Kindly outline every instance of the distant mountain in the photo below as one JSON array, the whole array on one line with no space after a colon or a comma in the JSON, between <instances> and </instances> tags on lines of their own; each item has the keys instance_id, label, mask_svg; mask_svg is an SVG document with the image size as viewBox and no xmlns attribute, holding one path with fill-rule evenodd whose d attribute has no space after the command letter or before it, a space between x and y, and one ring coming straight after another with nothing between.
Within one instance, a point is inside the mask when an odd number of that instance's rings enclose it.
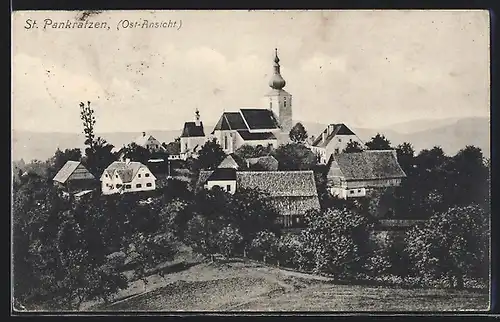
<instances>
[{"instance_id":1,"label":"distant mountain","mask_svg":"<svg viewBox=\"0 0 500 322\"><path fill-rule=\"evenodd\" d=\"M378 133L383 134L395 145L405 142L412 143L416 151L438 145L442 147L446 154L452 155L467 145L474 145L481 148L485 156L490 157L490 131L489 118L464 118L460 119L434 120L420 120L396 124L386 128L375 129L359 128L347 125L356 133L361 140L365 142ZM23 159L27 162L33 159L44 160L52 156L57 148L63 149L70 148L84 148L84 134L72 133L43 133L13 130L13 160ZM116 147L120 147L129 143L142 133L136 132L115 132L98 134ZM153 135L161 142L171 142L181 134L181 129L177 130L154 130L146 132ZM309 134L317 136L325 128L326 124L307 122L302 122ZM213 125L207 124L205 128L206 134L211 132Z\"/></svg>"},{"instance_id":2,"label":"distant mountain","mask_svg":"<svg viewBox=\"0 0 500 322\"><path fill-rule=\"evenodd\" d=\"M411 125L414 126L412 133L407 128L403 133L397 130L405 126L397 124L389 128L375 130L377 129L351 128L365 143L378 133L383 134L386 138L390 140L392 145L400 144L404 142L408 142L412 144L417 152L423 149L429 149L435 146L440 146L446 154L453 155L467 145L473 145L481 148L485 157L490 157L490 122L489 118L465 118L461 119L438 120L434 124L432 120L426 120L420 130L414 124L420 124L421 120ZM408 125L410 123L401 123Z\"/></svg>"}]
</instances>

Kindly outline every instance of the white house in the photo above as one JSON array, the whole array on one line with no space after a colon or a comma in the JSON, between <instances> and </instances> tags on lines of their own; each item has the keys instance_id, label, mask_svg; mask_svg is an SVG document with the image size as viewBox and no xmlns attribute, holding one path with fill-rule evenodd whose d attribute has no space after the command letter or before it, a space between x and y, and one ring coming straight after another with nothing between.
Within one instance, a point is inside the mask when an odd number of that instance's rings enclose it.
<instances>
[{"instance_id":1,"label":"white house","mask_svg":"<svg viewBox=\"0 0 500 322\"><path fill-rule=\"evenodd\" d=\"M133 141L137 145L147 149L152 152L155 152L163 150L163 148L160 141L159 141L154 137L153 136L146 133L147 132L142 132L142 134Z\"/></svg>"},{"instance_id":2,"label":"white house","mask_svg":"<svg viewBox=\"0 0 500 322\"><path fill-rule=\"evenodd\" d=\"M320 163L326 164L332 155L341 153L346 148L349 143L356 141L362 147L364 143L358 138L356 134L345 125L346 124L329 124L322 132L319 136L314 139L310 147L312 151L318 155Z\"/></svg>"},{"instance_id":3,"label":"white house","mask_svg":"<svg viewBox=\"0 0 500 322\"><path fill-rule=\"evenodd\" d=\"M198 189L202 188L209 189L209 190L216 186L229 193L234 194L236 190L236 168L218 168L211 171L206 171L202 170L199 175L197 187Z\"/></svg>"},{"instance_id":4,"label":"white house","mask_svg":"<svg viewBox=\"0 0 500 322\"><path fill-rule=\"evenodd\" d=\"M145 191L156 190L156 177L151 172L149 168L140 162L132 162L128 159L124 162L116 161L109 165L104 171L100 179L101 180L102 194L108 195L109 194Z\"/></svg>"}]
</instances>

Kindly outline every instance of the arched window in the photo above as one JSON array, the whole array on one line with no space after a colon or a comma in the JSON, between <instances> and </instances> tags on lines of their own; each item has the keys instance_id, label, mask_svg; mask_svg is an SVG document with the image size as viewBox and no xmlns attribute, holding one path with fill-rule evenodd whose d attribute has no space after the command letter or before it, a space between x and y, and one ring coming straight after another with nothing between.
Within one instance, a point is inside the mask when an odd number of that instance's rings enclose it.
<instances>
[{"instance_id":1,"label":"arched window","mask_svg":"<svg viewBox=\"0 0 500 322\"><path fill-rule=\"evenodd\" d=\"M228 147L228 138L226 135L224 138L224 148L227 149Z\"/></svg>"},{"instance_id":2,"label":"arched window","mask_svg":"<svg viewBox=\"0 0 500 322\"><path fill-rule=\"evenodd\" d=\"M286 95L283 100L284 107L286 107L287 106Z\"/></svg>"}]
</instances>

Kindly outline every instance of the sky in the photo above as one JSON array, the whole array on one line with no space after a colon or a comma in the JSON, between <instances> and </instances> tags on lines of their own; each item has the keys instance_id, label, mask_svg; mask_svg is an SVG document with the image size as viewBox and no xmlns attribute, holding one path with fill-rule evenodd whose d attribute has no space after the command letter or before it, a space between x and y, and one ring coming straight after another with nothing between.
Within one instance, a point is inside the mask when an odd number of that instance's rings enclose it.
<instances>
[{"instance_id":1,"label":"sky","mask_svg":"<svg viewBox=\"0 0 500 322\"><path fill-rule=\"evenodd\" d=\"M12 83L12 126L14 130L49 132L81 132L82 127L79 115L79 103L89 101L95 110L97 132L164 130L179 130L185 122L194 120L194 110L199 109L204 124L215 124L223 111L235 111L242 107L265 107L263 97L270 89L268 83L272 71L274 49L278 48L282 75L286 82L285 90L293 95L293 118L304 122L343 123L356 127L377 128L408 121L428 118L489 117L489 16L487 11L352 11L111 11L89 16L88 21L106 22L110 29L43 29L44 18L56 22L75 21L80 12L15 12L12 16ZM135 28L117 29L118 21L170 21L183 22L180 28L141 29ZM26 29L28 19L36 20L39 28Z\"/></svg>"}]
</instances>

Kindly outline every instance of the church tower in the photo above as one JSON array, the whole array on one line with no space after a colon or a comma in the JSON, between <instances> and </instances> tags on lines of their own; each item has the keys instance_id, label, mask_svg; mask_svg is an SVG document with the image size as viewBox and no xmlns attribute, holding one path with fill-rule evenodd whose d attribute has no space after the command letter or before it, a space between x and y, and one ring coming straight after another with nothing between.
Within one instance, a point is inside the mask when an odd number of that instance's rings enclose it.
<instances>
[{"instance_id":1,"label":"church tower","mask_svg":"<svg viewBox=\"0 0 500 322\"><path fill-rule=\"evenodd\" d=\"M270 110L272 110L277 117L281 128L281 131L288 134L293 126L292 122L292 95L287 92L283 89L285 87L286 83L280 73L280 60L278 57L277 49L275 49L275 55L273 69L273 74L269 82L269 86L273 89L265 96L265 102Z\"/></svg>"}]
</instances>

